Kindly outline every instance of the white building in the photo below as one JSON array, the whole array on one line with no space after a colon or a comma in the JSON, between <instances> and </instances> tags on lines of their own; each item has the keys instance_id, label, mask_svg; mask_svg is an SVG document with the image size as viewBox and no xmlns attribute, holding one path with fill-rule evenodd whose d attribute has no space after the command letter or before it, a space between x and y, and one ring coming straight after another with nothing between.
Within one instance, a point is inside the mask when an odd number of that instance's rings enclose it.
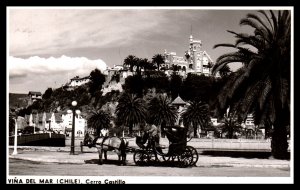
<instances>
[{"instance_id":1,"label":"white building","mask_svg":"<svg viewBox=\"0 0 300 190\"><path fill-rule=\"evenodd\" d=\"M75 87L80 86L84 84L89 82L90 80L89 76L79 78L81 77L77 76L73 78L72 78L69 85L71 87Z\"/></svg>"},{"instance_id":2,"label":"white building","mask_svg":"<svg viewBox=\"0 0 300 190\"><path fill-rule=\"evenodd\" d=\"M62 134L65 132L65 129L63 125L62 126L63 121L62 118L62 114L60 113L52 113L50 118L49 127L50 130L57 133Z\"/></svg>"},{"instance_id":3,"label":"white building","mask_svg":"<svg viewBox=\"0 0 300 190\"><path fill-rule=\"evenodd\" d=\"M75 137L83 137L85 133L85 128L86 130L87 123L86 119L84 119L81 115L77 115L76 113L75 120ZM65 129L65 133L68 135L71 135L72 129L73 113L67 113L63 115L62 116L62 125L63 125Z\"/></svg>"}]
</instances>

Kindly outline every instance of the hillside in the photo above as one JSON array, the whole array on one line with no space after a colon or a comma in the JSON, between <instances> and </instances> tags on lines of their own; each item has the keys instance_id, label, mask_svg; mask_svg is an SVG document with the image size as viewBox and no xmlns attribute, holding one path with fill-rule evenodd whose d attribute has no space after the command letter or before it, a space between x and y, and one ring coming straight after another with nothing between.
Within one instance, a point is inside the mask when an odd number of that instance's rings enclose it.
<instances>
[{"instance_id":1,"label":"hillside","mask_svg":"<svg viewBox=\"0 0 300 190\"><path fill-rule=\"evenodd\" d=\"M10 108L15 107L26 107L27 105L28 100L28 96L27 94L23 94L9 93L9 106Z\"/></svg>"}]
</instances>

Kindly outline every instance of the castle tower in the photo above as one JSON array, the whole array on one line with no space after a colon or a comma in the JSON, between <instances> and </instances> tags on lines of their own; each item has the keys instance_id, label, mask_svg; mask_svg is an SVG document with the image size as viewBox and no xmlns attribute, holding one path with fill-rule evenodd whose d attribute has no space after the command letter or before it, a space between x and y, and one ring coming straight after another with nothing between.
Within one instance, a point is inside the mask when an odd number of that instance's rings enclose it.
<instances>
[{"instance_id":1,"label":"castle tower","mask_svg":"<svg viewBox=\"0 0 300 190\"><path fill-rule=\"evenodd\" d=\"M192 34L190 37L190 47L191 59L192 69L196 71L197 72L201 72L202 74L203 70L202 59L203 54L202 49L202 44L201 40L193 40Z\"/></svg>"}]
</instances>

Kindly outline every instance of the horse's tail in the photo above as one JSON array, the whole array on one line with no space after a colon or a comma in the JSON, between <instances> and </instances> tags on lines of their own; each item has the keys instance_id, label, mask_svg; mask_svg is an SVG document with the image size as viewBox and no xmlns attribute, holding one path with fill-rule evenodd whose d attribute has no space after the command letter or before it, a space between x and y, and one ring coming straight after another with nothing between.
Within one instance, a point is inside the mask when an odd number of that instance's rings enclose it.
<instances>
[{"instance_id":1,"label":"horse's tail","mask_svg":"<svg viewBox=\"0 0 300 190\"><path fill-rule=\"evenodd\" d=\"M129 143L128 141L127 141L123 138L121 138L121 143L119 148L121 153L121 155L126 155L126 149Z\"/></svg>"}]
</instances>

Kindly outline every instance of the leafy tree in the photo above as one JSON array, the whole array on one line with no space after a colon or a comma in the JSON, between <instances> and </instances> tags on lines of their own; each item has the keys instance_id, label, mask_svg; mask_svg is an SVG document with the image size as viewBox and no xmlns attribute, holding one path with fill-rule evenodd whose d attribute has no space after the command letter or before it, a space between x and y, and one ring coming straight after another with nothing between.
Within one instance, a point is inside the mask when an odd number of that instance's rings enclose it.
<instances>
[{"instance_id":1,"label":"leafy tree","mask_svg":"<svg viewBox=\"0 0 300 190\"><path fill-rule=\"evenodd\" d=\"M207 102L208 102L211 97L211 93L213 85L214 80L212 77L208 77L204 75L198 75L189 73L187 76L187 77L183 82L181 94L181 96L183 99L191 101L196 100L201 100Z\"/></svg>"},{"instance_id":2,"label":"leafy tree","mask_svg":"<svg viewBox=\"0 0 300 190\"><path fill-rule=\"evenodd\" d=\"M105 81L105 77L101 72L100 70L96 68L96 69L91 72L90 74L89 91L93 97L94 95L97 90L101 90L102 89L102 85L103 85Z\"/></svg>"},{"instance_id":3,"label":"leafy tree","mask_svg":"<svg viewBox=\"0 0 300 190\"><path fill-rule=\"evenodd\" d=\"M210 119L209 117L209 113L208 104L205 103L201 101L192 101L185 111L182 113L181 118L182 116L184 126L188 127L188 126L192 125L194 130L194 137L197 137L197 130L199 125L203 130L206 127Z\"/></svg>"},{"instance_id":4,"label":"leafy tree","mask_svg":"<svg viewBox=\"0 0 300 190\"><path fill-rule=\"evenodd\" d=\"M157 93L168 93L169 91L169 85L170 83L168 78L164 73L155 71L152 75L143 79L144 83L144 94L146 94L149 88L150 89L155 88Z\"/></svg>"},{"instance_id":5,"label":"leafy tree","mask_svg":"<svg viewBox=\"0 0 300 190\"><path fill-rule=\"evenodd\" d=\"M254 111L255 119L256 124L264 123L268 119L274 127L272 138L272 152L274 157L279 159L286 158L288 145L287 140L287 135L286 126L290 124L289 118L290 112L290 69L291 61L290 57L291 37L290 38L291 28L290 11L285 10L283 11L277 11L277 17L273 11L269 11L269 15L266 11L257 11L262 17L255 14L249 14L239 22L240 24L252 27L254 30L254 34L241 34L230 31L237 39L235 44L219 44L214 46L217 47L221 46L234 48L237 51L220 56L217 60L213 68L213 73L217 72L226 64L240 62L244 65L231 78L224 87L224 89L218 98L220 106L219 107L220 112L224 112L229 106L233 107L240 112L246 114Z\"/></svg>"},{"instance_id":6,"label":"leafy tree","mask_svg":"<svg viewBox=\"0 0 300 190\"><path fill-rule=\"evenodd\" d=\"M14 134L15 126L15 121L16 123L15 119L17 119L17 114L14 109L12 112L10 109L9 116L9 134L12 135Z\"/></svg>"},{"instance_id":7,"label":"leafy tree","mask_svg":"<svg viewBox=\"0 0 300 190\"><path fill-rule=\"evenodd\" d=\"M171 95L172 99L174 99L178 96L180 91L181 91L182 83L183 83L182 81L182 77L177 74L175 73L177 72L173 72L171 76L170 83L170 87Z\"/></svg>"},{"instance_id":8,"label":"leafy tree","mask_svg":"<svg viewBox=\"0 0 300 190\"><path fill-rule=\"evenodd\" d=\"M52 88L48 88L42 96L43 99L49 99L51 96L53 92Z\"/></svg>"},{"instance_id":9,"label":"leafy tree","mask_svg":"<svg viewBox=\"0 0 300 190\"><path fill-rule=\"evenodd\" d=\"M123 89L129 93L135 94L139 96L140 97L142 97L144 88L144 80L141 75L132 75L134 76L130 76L126 78L125 83L123 86Z\"/></svg>"},{"instance_id":10,"label":"leafy tree","mask_svg":"<svg viewBox=\"0 0 300 190\"><path fill-rule=\"evenodd\" d=\"M116 108L116 114L118 122L122 123L124 126L128 126L130 135L132 135L133 127L135 125L140 123L144 123L147 117L147 111L146 104L143 99L139 98L136 96L132 94L127 93L123 93L120 98L118 102L118 104Z\"/></svg>"}]
</instances>

